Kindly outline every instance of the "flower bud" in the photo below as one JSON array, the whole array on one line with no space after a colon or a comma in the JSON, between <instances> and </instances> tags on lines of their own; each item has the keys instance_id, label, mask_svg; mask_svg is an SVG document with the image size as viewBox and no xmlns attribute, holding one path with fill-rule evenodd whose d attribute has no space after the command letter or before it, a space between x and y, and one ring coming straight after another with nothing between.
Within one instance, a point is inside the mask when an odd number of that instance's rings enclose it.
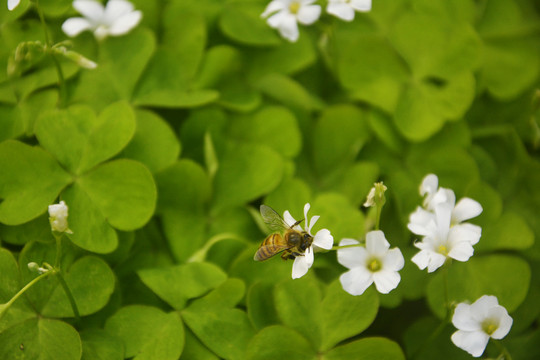
<instances>
[{"instance_id":1,"label":"flower bud","mask_svg":"<svg viewBox=\"0 0 540 360\"><path fill-rule=\"evenodd\" d=\"M49 205L48 209L49 215L49 219L51 226L52 231L55 232L72 234L73 233L68 227L67 216L68 218L68 207L63 200L59 202L61 203L57 204Z\"/></svg>"},{"instance_id":2,"label":"flower bud","mask_svg":"<svg viewBox=\"0 0 540 360\"><path fill-rule=\"evenodd\" d=\"M370 207L377 206L382 207L385 203L386 199L384 194L387 189L387 187L382 183L384 182L374 183L374 187L372 187L367 197L366 201L363 205L366 207Z\"/></svg>"}]
</instances>

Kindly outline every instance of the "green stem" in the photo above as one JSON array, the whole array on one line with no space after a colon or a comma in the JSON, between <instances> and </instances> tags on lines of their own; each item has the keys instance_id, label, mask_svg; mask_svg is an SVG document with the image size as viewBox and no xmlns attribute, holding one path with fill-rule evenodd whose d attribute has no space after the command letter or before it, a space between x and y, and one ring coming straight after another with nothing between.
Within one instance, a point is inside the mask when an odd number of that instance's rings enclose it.
<instances>
[{"instance_id":1,"label":"green stem","mask_svg":"<svg viewBox=\"0 0 540 360\"><path fill-rule=\"evenodd\" d=\"M512 360L512 358L510 354L504 345L501 344L501 342L495 340L494 342L497 347L501 352L497 359L502 358L500 359L508 360Z\"/></svg>"},{"instance_id":2,"label":"green stem","mask_svg":"<svg viewBox=\"0 0 540 360\"><path fill-rule=\"evenodd\" d=\"M39 281L44 278L52 274L54 272L47 272L42 274L35 278L26 285L16 294L5 304L3 304L3 306L0 310L0 319L13 303L25 292L31 287Z\"/></svg>"},{"instance_id":3,"label":"green stem","mask_svg":"<svg viewBox=\"0 0 540 360\"><path fill-rule=\"evenodd\" d=\"M61 242L62 236L61 234L57 234L53 232L56 242L56 254L55 259L54 268L59 269L60 269L61 253Z\"/></svg>"},{"instance_id":4,"label":"green stem","mask_svg":"<svg viewBox=\"0 0 540 360\"><path fill-rule=\"evenodd\" d=\"M222 233L216 235L209 239L205 245L191 256L188 260L188 262L197 262L204 261L206 257L207 253L212 246L218 242L223 240L230 239L243 240L234 233Z\"/></svg>"},{"instance_id":5,"label":"green stem","mask_svg":"<svg viewBox=\"0 0 540 360\"><path fill-rule=\"evenodd\" d=\"M40 19L43 28L47 51L50 55L52 59L58 76L59 92L59 101L58 106L63 107L66 97L66 89L64 76L61 68L60 63L54 53L51 52L53 46L52 39L49 34L44 15L39 6L39 0L36 0L35 3L36 10Z\"/></svg>"},{"instance_id":6,"label":"green stem","mask_svg":"<svg viewBox=\"0 0 540 360\"><path fill-rule=\"evenodd\" d=\"M447 325L449 322L449 318L445 318L439 325L430 335L421 345L411 356L410 358L413 359L417 358L424 350L425 348L437 338Z\"/></svg>"},{"instance_id":7,"label":"green stem","mask_svg":"<svg viewBox=\"0 0 540 360\"><path fill-rule=\"evenodd\" d=\"M79 311L74 298L62 274L58 271L57 273L58 279L65 292L67 296L73 311L76 320L78 321L80 320L80 316Z\"/></svg>"},{"instance_id":8,"label":"green stem","mask_svg":"<svg viewBox=\"0 0 540 360\"><path fill-rule=\"evenodd\" d=\"M340 246L338 245L334 246L329 250L336 250L345 248L358 247L362 246L363 245L359 243L359 244L344 245Z\"/></svg>"},{"instance_id":9,"label":"green stem","mask_svg":"<svg viewBox=\"0 0 540 360\"><path fill-rule=\"evenodd\" d=\"M450 318L451 310L451 306L449 298L449 293L448 272L448 264L444 264L442 269L443 283L444 293L444 297L446 312L446 318L448 319Z\"/></svg>"},{"instance_id":10,"label":"green stem","mask_svg":"<svg viewBox=\"0 0 540 360\"><path fill-rule=\"evenodd\" d=\"M376 210L376 217L375 226L375 230L380 230L380 221L382 209L382 206L377 205Z\"/></svg>"}]
</instances>

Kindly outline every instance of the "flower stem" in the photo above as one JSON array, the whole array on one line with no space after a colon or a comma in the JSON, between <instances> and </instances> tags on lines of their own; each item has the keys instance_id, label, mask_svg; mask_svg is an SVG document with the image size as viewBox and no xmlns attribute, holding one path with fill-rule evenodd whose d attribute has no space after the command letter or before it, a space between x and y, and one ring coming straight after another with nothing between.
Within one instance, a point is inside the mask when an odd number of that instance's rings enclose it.
<instances>
[{"instance_id":1,"label":"flower stem","mask_svg":"<svg viewBox=\"0 0 540 360\"><path fill-rule=\"evenodd\" d=\"M442 269L443 282L444 294L444 303L446 311L446 316L445 316L448 320L450 317L451 311L451 307L449 299L449 292L448 271L448 266L449 265L445 264Z\"/></svg>"},{"instance_id":2,"label":"flower stem","mask_svg":"<svg viewBox=\"0 0 540 360\"><path fill-rule=\"evenodd\" d=\"M55 54L51 52L53 46L52 39L50 35L46 24L44 15L39 5L39 0L35 0L35 6L41 23L43 27L47 53L49 53L52 59L58 76L59 92L59 100L58 105L60 108L64 105L66 97L66 89L64 77L60 64Z\"/></svg>"},{"instance_id":3,"label":"flower stem","mask_svg":"<svg viewBox=\"0 0 540 360\"><path fill-rule=\"evenodd\" d=\"M61 241L62 235L57 233L53 232L56 242L56 254L55 259L54 268L59 269L60 269L61 253Z\"/></svg>"},{"instance_id":4,"label":"flower stem","mask_svg":"<svg viewBox=\"0 0 540 360\"><path fill-rule=\"evenodd\" d=\"M330 250L336 250L345 248L358 247L362 246L362 244L358 243L360 244L343 245L339 246L337 245L332 247Z\"/></svg>"},{"instance_id":5,"label":"flower stem","mask_svg":"<svg viewBox=\"0 0 540 360\"><path fill-rule=\"evenodd\" d=\"M56 274L58 277L58 279L67 296L73 311L76 321L80 321L80 316L79 311L72 293L67 284L63 276L59 270Z\"/></svg>"},{"instance_id":6,"label":"flower stem","mask_svg":"<svg viewBox=\"0 0 540 360\"><path fill-rule=\"evenodd\" d=\"M243 240L234 233L222 233L216 235L209 239L205 245L191 256L188 260L188 262L197 262L204 261L209 250L213 245L220 241L228 239L239 240Z\"/></svg>"},{"instance_id":7,"label":"flower stem","mask_svg":"<svg viewBox=\"0 0 540 360\"><path fill-rule=\"evenodd\" d=\"M375 226L375 230L380 230L380 221L382 209L383 206L381 205L377 205L376 210L376 217Z\"/></svg>"},{"instance_id":8,"label":"flower stem","mask_svg":"<svg viewBox=\"0 0 540 360\"><path fill-rule=\"evenodd\" d=\"M512 358L509 352L500 341L494 341L494 342L497 347L501 352L497 359L512 360Z\"/></svg>"},{"instance_id":9,"label":"flower stem","mask_svg":"<svg viewBox=\"0 0 540 360\"><path fill-rule=\"evenodd\" d=\"M50 275L55 272L46 272L42 274L35 278L27 284L5 304L1 305L0 310L0 319L4 315L11 305L25 292L35 284L39 281L46 277Z\"/></svg>"}]
</instances>

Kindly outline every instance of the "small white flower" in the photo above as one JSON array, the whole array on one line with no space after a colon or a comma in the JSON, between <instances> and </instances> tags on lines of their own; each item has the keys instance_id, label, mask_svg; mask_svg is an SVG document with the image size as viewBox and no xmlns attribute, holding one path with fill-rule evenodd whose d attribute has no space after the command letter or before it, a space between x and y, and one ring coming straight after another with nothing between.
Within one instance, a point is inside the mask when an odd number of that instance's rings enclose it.
<instances>
[{"instance_id":1,"label":"small white flower","mask_svg":"<svg viewBox=\"0 0 540 360\"><path fill-rule=\"evenodd\" d=\"M459 330L452 334L451 339L453 343L473 356L478 357L482 355L487 345L489 338L500 339L504 338L509 332L513 322L506 309L498 304L498 299L494 296L484 295L471 305L464 303L457 304L451 323Z\"/></svg>"},{"instance_id":2,"label":"small white flower","mask_svg":"<svg viewBox=\"0 0 540 360\"><path fill-rule=\"evenodd\" d=\"M67 19L62 26L63 31L70 37L76 36L83 31L91 29L98 40L102 40L109 36L117 36L124 35L137 26L142 17L141 11L135 10L133 5L128 0L109 0L105 8L98 0L74 0L73 7L84 16Z\"/></svg>"},{"instance_id":3,"label":"small white flower","mask_svg":"<svg viewBox=\"0 0 540 360\"><path fill-rule=\"evenodd\" d=\"M404 265L404 258L401 252L398 248L389 249L390 245L386 239L382 231L370 231L366 236L366 248L357 246L338 249L338 262L351 270L340 276L340 281L345 291L353 295L361 295L373 282L379 292L385 294L396 288L400 281L400 276L398 271L402 269ZM353 239L342 239L339 246L352 245L356 245L360 243Z\"/></svg>"},{"instance_id":4,"label":"small white flower","mask_svg":"<svg viewBox=\"0 0 540 360\"><path fill-rule=\"evenodd\" d=\"M419 226L415 226L412 230L409 223L409 229L419 235L424 235L423 241L415 243L415 246L421 250L411 260L422 270L427 267L428 272L432 272L442 266L449 257L462 262L466 261L473 255L474 251L473 247L479 240L481 236L481 228L475 225L469 224L463 224L450 226L452 209L451 204L443 203L436 207L433 216L426 215L430 219L425 225Z\"/></svg>"},{"instance_id":5,"label":"small white flower","mask_svg":"<svg viewBox=\"0 0 540 360\"><path fill-rule=\"evenodd\" d=\"M326 10L328 13L333 15L343 20L348 21L352 21L355 15L355 11L366 12L371 10L371 0L329 0Z\"/></svg>"},{"instance_id":6,"label":"small white flower","mask_svg":"<svg viewBox=\"0 0 540 360\"><path fill-rule=\"evenodd\" d=\"M261 16L264 18L268 17L267 22L271 27L279 30L281 36L294 43L299 37L299 32L297 22L305 25L309 25L313 23L319 18L321 11L321 7L318 5L311 5L316 0L274 0L270 2Z\"/></svg>"},{"instance_id":7,"label":"small white flower","mask_svg":"<svg viewBox=\"0 0 540 360\"><path fill-rule=\"evenodd\" d=\"M8 0L7 5L9 11L10 11L14 10L20 3L20 0Z\"/></svg>"},{"instance_id":8,"label":"small white flower","mask_svg":"<svg viewBox=\"0 0 540 360\"><path fill-rule=\"evenodd\" d=\"M63 200L59 202L61 203L57 204L49 205L48 209L49 215L49 219L51 226L52 231L55 232L72 234L73 233L68 227L68 220L67 222L68 214L68 207Z\"/></svg>"},{"instance_id":9,"label":"small white flower","mask_svg":"<svg viewBox=\"0 0 540 360\"><path fill-rule=\"evenodd\" d=\"M322 249L329 250L333 247L333 237L328 229L321 229L313 236L311 232L312 228L318 220L320 216L313 216L308 222L308 212L310 208L310 204L306 203L304 207L304 215L305 227L303 230L298 224L293 228L299 231L304 230L313 237L313 242L311 246L307 248L303 256L297 256L294 261L292 271L292 278L295 279L304 276L312 265L314 261L314 250ZM289 211L285 211L283 217L284 221L291 227L297 222L291 215Z\"/></svg>"}]
</instances>

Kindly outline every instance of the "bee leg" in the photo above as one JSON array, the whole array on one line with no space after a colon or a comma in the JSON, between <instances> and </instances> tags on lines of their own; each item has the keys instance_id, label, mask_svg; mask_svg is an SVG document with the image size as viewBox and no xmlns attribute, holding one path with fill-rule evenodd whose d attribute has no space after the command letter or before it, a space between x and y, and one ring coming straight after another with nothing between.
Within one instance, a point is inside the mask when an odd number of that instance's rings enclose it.
<instances>
[{"instance_id":1,"label":"bee leg","mask_svg":"<svg viewBox=\"0 0 540 360\"><path fill-rule=\"evenodd\" d=\"M304 256L304 253L294 252L293 251L291 257L292 255L294 259L295 258L299 256Z\"/></svg>"},{"instance_id":2,"label":"bee leg","mask_svg":"<svg viewBox=\"0 0 540 360\"><path fill-rule=\"evenodd\" d=\"M291 254L290 251L286 251L288 250L284 251L281 255L281 258L285 261L289 259L290 259Z\"/></svg>"}]
</instances>

